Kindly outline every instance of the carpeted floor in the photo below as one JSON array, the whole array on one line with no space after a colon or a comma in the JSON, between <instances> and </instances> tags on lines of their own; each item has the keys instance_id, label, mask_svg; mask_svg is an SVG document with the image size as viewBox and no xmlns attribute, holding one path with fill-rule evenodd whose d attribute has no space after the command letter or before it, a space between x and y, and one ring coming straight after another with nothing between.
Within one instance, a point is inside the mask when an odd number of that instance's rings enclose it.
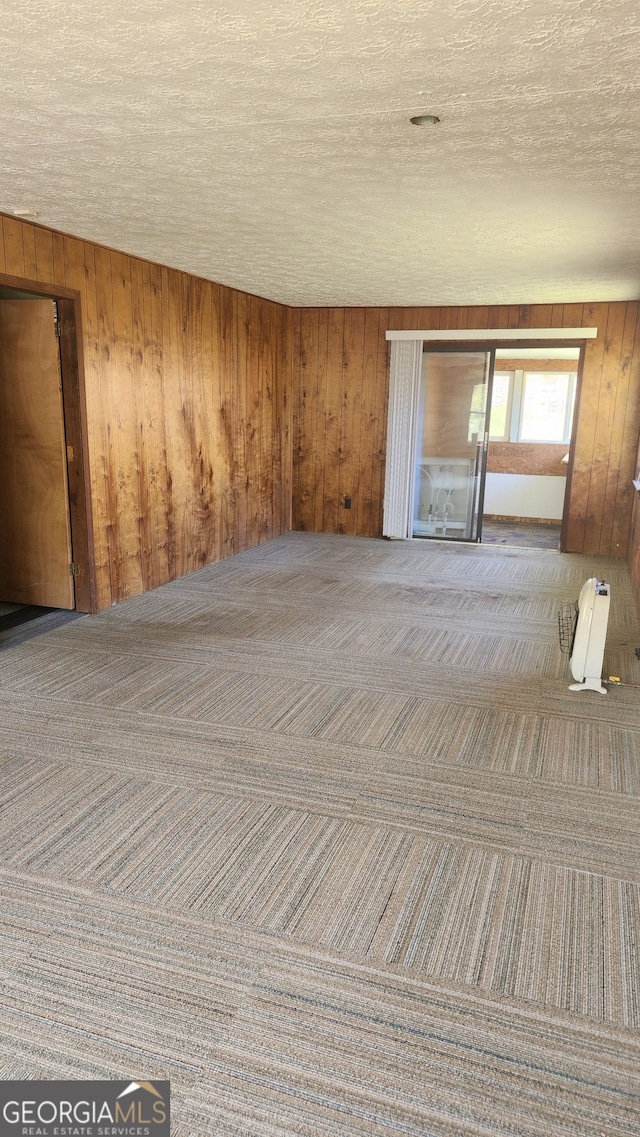
<instances>
[{"instance_id":1,"label":"carpeted floor","mask_svg":"<svg viewBox=\"0 0 640 1137\"><path fill-rule=\"evenodd\" d=\"M0 1077L170 1078L174 1137L351 1137L403 1134L425 1137L616 1137L640 1132L640 850L638 836L640 781L640 635L624 564L545 551L393 542L294 533L98 615L52 631L0 655L2 789L0 939L2 950ZM605 671L624 680L607 694L571 693L557 642L556 613L591 574L610 580L613 598Z\"/></svg>"},{"instance_id":2,"label":"carpeted floor","mask_svg":"<svg viewBox=\"0 0 640 1137\"><path fill-rule=\"evenodd\" d=\"M0 651L11 650L17 645L70 623L84 615L80 612L30 605L0 603Z\"/></svg>"}]
</instances>

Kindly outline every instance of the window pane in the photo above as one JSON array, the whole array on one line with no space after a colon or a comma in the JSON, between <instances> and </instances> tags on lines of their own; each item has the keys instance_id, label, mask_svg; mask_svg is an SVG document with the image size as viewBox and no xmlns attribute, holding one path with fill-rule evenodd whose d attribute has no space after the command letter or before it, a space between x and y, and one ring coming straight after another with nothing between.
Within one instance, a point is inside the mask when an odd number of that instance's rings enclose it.
<instances>
[{"instance_id":1,"label":"window pane","mask_svg":"<svg viewBox=\"0 0 640 1137\"><path fill-rule=\"evenodd\" d=\"M544 373L526 372L524 379L524 388L520 435L521 441L565 442L565 426L567 419L567 402L571 388L570 382L571 376L565 373Z\"/></svg>"},{"instance_id":2,"label":"window pane","mask_svg":"<svg viewBox=\"0 0 640 1137\"><path fill-rule=\"evenodd\" d=\"M494 372L490 424L490 438L505 439L507 434L507 415L509 404L510 385L512 376L512 372Z\"/></svg>"},{"instance_id":3,"label":"window pane","mask_svg":"<svg viewBox=\"0 0 640 1137\"><path fill-rule=\"evenodd\" d=\"M487 386L485 382L473 386L469 418L468 437L468 441L471 442L484 431Z\"/></svg>"}]
</instances>

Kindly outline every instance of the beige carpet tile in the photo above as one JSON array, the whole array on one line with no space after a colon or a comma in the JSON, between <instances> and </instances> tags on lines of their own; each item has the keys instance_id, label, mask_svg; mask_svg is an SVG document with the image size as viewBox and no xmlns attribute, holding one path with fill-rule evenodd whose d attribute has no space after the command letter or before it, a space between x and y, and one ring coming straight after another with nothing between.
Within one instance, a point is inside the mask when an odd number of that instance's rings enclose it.
<instances>
[{"instance_id":1,"label":"beige carpet tile","mask_svg":"<svg viewBox=\"0 0 640 1137\"><path fill-rule=\"evenodd\" d=\"M594 1066L587 1080L557 1069L550 1054L531 1054L531 1041L516 1057L504 1048L488 1050L477 1019L454 1041L450 1025L426 1007L419 1026L399 1020L397 1013L386 1017L388 1002L381 998L368 1018L361 1011L352 1016L341 1001L311 1000L268 990L235 1019L232 1033L221 1045L215 1092L206 1092L205 1080L194 1088L200 1114L212 1119L216 1132L275 1134L409 1134L415 1137L470 1137L474 1134L492 1137L500 1133L529 1137L553 1134L605 1133L610 1137L632 1134L638 1123L635 1095L610 1093L602 1082L594 1084Z\"/></svg>"},{"instance_id":2,"label":"beige carpet tile","mask_svg":"<svg viewBox=\"0 0 640 1137\"><path fill-rule=\"evenodd\" d=\"M380 1134L623 1137L639 1130L640 791L640 639L625 567L619 562L530 550L289 534L283 538L1 653L0 661L0 1069L5 1076L165 1076L173 1080L175 1137ZM604 667L624 680L605 695L572 692L556 638L556 612L592 574L611 580L612 608Z\"/></svg>"},{"instance_id":3,"label":"beige carpet tile","mask_svg":"<svg viewBox=\"0 0 640 1137\"><path fill-rule=\"evenodd\" d=\"M638 880L640 853L636 839L637 799L605 791L567 786L472 768L386 754L370 748L345 747L316 742L299 751L283 740L266 748L257 731L241 738L232 730L202 737L192 731L161 741L157 722L155 737L124 730L128 749L119 759L93 737L85 802L88 828L93 808L108 811L113 782L135 817L135 801L144 799L146 783L152 778L151 793L192 789L207 792L212 780L228 797L290 805L293 795L302 810L338 817L348 815L357 819L435 837L475 843L490 850L517 852L579 868ZM84 746L77 741L71 749L78 767L67 772L68 759L44 766L39 777L48 791L53 828L68 812L74 796L84 805ZM39 818L40 793L23 795L19 774L8 772L6 846L11 847L10 831L19 833L21 816ZM104 737L126 726L117 714L104 727ZM49 754L53 746L46 736L41 738L42 754ZM18 784L19 799L11 805L11 785ZM97 784L101 794L91 804L92 785ZM27 840L30 830L25 827L19 840ZM33 839L44 841L47 828ZM13 769L10 756L5 757L9 772ZM29 767L32 756L21 754ZM70 833L77 822L69 822Z\"/></svg>"},{"instance_id":4,"label":"beige carpet tile","mask_svg":"<svg viewBox=\"0 0 640 1137\"><path fill-rule=\"evenodd\" d=\"M242 1008L220 1046L222 1093L208 1094L203 1103L229 1130L270 1135L282 1132L303 1132L308 1110L313 1110L318 1133L492 1134L631 1134L638 1122L637 1038L627 1033L594 1035L586 1021L523 1006L512 1000L485 1000L460 986L435 985L378 970L341 962L337 998L328 982L336 962L322 961L278 945L260 979L260 990Z\"/></svg>"},{"instance_id":5,"label":"beige carpet tile","mask_svg":"<svg viewBox=\"0 0 640 1137\"><path fill-rule=\"evenodd\" d=\"M5 865L76 882L160 906L234 920L358 956L372 955L442 978L537 999L546 1004L634 1026L638 1021L635 943L640 937L640 884L478 848L488 826L476 805L476 824L466 827L467 847L434 837L430 816L418 832L408 832L411 819L394 828L304 812L277 805L143 782L78 767L51 771L27 804L17 788L18 809L4 811L0 859ZM582 856L605 860L609 849L625 844L619 832L616 845L610 832L599 837L595 824L591 836L596 852L586 849ZM582 818L568 831L566 802L558 858L580 859L565 846L578 842ZM606 997L602 976L610 972L610 954L616 965L619 998ZM534 830L538 802L520 805L525 827ZM627 836L628 854L640 870L635 828ZM553 843L557 818L545 817L546 838ZM605 908L609 914L607 939L601 933ZM47 801L47 818L42 817L43 792Z\"/></svg>"},{"instance_id":6,"label":"beige carpet tile","mask_svg":"<svg viewBox=\"0 0 640 1137\"><path fill-rule=\"evenodd\" d=\"M82 890L71 891L41 877L23 874L11 881L4 872L0 877L0 907L4 924L12 928L10 951L3 953L1 1004L5 1011L17 1013L24 1005L24 992L29 990L31 1012L70 1029L81 1029L88 1035L106 1035L122 1046L190 1067L199 1067L204 1054L213 1055L217 1041L227 1028L253 973L236 962L235 937L231 929L223 940L151 921L142 910L127 909Z\"/></svg>"},{"instance_id":7,"label":"beige carpet tile","mask_svg":"<svg viewBox=\"0 0 640 1137\"><path fill-rule=\"evenodd\" d=\"M519 702L521 711L487 706L487 683L479 679L472 706L461 691L453 692L450 699L401 693L403 684L397 681L395 692L385 690L378 678L372 687L306 681L208 666L184 668L183 677L177 680L173 663L167 675L163 665L144 661L124 687L116 675L113 687L104 687L104 664L91 666L82 652L87 674L52 678L45 667L45 679L16 668L11 687L25 694L51 695L53 683L58 697L97 706L135 710L167 719L167 729L175 732L177 719L264 730L268 735L281 734L373 747L426 758L533 777L637 793L640 785L640 720L635 689L614 687L607 697L585 692L538 690L534 705L556 713L526 713L517 685L504 684L499 700L507 705ZM580 713L582 707L601 709L596 722ZM50 719L65 715L62 706L51 703ZM39 656L38 661L43 668L54 653Z\"/></svg>"},{"instance_id":8,"label":"beige carpet tile","mask_svg":"<svg viewBox=\"0 0 640 1137\"><path fill-rule=\"evenodd\" d=\"M488 851L513 852L520 850L533 857L636 881L640 880L640 850L637 839L637 805L632 803L628 812L617 813L614 803L603 795L588 808L575 808L571 798L574 791L536 794L534 786L526 796L521 784L499 786L465 777L464 781L448 778L442 770L433 771L431 779L407 793L405 780L398 776L395 793L387 779L383 788L370 787L362 791L353 810L370 821L441 839L451 836L456 842L471 843Z\"/></svg>"},{"instance_id":9,"label":"beige carpet tile","mask_svg":"<svg viewBox=\"0 0 640 1137\"><path fill-rule=\"evenodd\" d=\"M289 803L293 796L301 806L340 816L351 813L361 819L422 834L478 843L485 848L528 854L581 868L638 880L637 799L601 789L579 788L441 761L385 753L362 747L348 747L315 741L299 751L285 737L268 745L257 731L212 730L211 736L192 727L163 738L161 722L154 721L146 732L132 717L114 713L106 721L89 715L83 736L66 741L72 720L56 728L53 715L45 711L38 717L32 712L26 725L30 740L39 731L41 760L18 749L15 758L6 751L2 783L6 818L4 828L6 847L10 849L14 830L26 840L30 828L22 826L22 818L39 818L42 795L47 793L53 825L67 814L75 800L86 807L86 825L90 835L92 811L99 808L108 813L115 782L124 781L117 793L128 794L127 807L144 795L150 778L150 795L190 787L206 791L214 775L216 785L228 795ZM69 751L79 767L67 770ZM114 739L127 740L123 754ZM52 751L61 755L57 764L50 761Z\"/></svg>"},{"instance_id":10,"label":"beige carpet tile","mask_svg":"<svg viewBox=\"0 0 640 1137\"><path fill-rule=\"evenodd\" d=\"M29 760L35 755L48 760L53 753L65 762L72 761L142 776L180 787L210 788L212 783L225 792L261 800L274 799L340 814L350 811L358 793L353 779L371 764L371 752L363 750L356 756L334 745L307 740L303 749L286 736L273 735L266 739L262 731L178 720L168 732L165 718L151 716L141 719L137 713L65 704L56 700L38 700L37 708L21 699L6 699L19 723L10 730L14 745L5 750L5 762L18 757ZM309 762L309 750L317 757L313 763Z\"/></svg>"},{"instance_id":11,"label":"beige carpet tile","mask_svg":"<svg viewBox=\"0 0 640 1137\"><path fill-rule=\"evenodd\" d=\"M446 611L447 619L461 625L471 612L480 625L489 624L494 619L518 619L525 629L533 621L548 623L551 632L555 634L559 602L572 601L583 580L582 572L568 583L557 580L536 595L528 589L503 588L502 581L496 587L482 591L472 588L444 587L439 573L436 583L410 583L400 575L373 580L359 573L355 563L350 570L337 571L331 576L320 574L310 566L296 574L253 568L249 565L234 572L233 589L236 604L259 595L268 606L285 611L303 602L313 602L324 597L330 602L332 613L343 615L354 612L393 614L397 620L436 620ZM173 586L173 604L166 607L167 622L181 623L187 619L195 632L202 620L206 623L215 604L228 604L229 573L200 580L197 586L178 582ZM625 626L623 617L634 610L627 596L609 616L612 629ZM627 579L617 568L613 587Z\"/></svg>"},{"instance_id":12,"label":"beige carpet tile","mask_svg":"<svg viewBox=\"0 0 640 1137\"><path fill-rule=\"evenodd\" d=\"M412 694L445 689L462 700L481 700L491 687L504 700L512 688L526 703L537 694L537 682L568 678L567 659L559 654L555 622L542 621L528 629L526 638L513 636L513 619L506 620L502 628L493 620L493 635L442 626L442 618L434 623L410 621L398 629L382 619L340 622L318 615L311 620L306 611L289 612L289 624L295 630L287 637L276 612L272 615L273 639L262 640L256 633L243 638L233 637L223 618L218 628L194 627L188 622L169 625L162 620L125 623L121 617L104 627L104 617L81 621L58 633L54 641L48 635L0 661L0 677L12 688L83 692L82 677L86 675L85 691L109 691L111 666L114 687L134 679L139 684L156 681L170 690L172 677L185 683L203 668L228 665L230 657L235 668L258 674L263 670L289 678L297 674L317 678L319 670L330 681L405 685ZM625 682L640 683L640 660L635 656L633 626L628 623L619 637L609 634L603 674L620 674ZM60 636L73 650L73 658L64 662L59 655ZM553 686L557 693L567 691L568 682ZM593 701L593 694L580 693L585 699ZM622 690L610 691L619 700Z\"/></svg>"},{"instance_id":13,"label":"beige carpet tile","mask_svg":"<svg viewBox=\"0 0 640 1137\"><path fill-rule=\"evenodd\" d=\"M122 1077L133 1073L171 1080L175 1134L302 1135L398 1134L481 1137L498 1134L630 1137L640 1124L640 1041L637 1033L506 996L487 996L462 984L438 983L381 963L366 963L232 924L158 909L26 873L11 877L0 873L0 911L14 930L13 952L2 973L7 992L1 1002L0 1069L5 1076L82 1077Z\"/></svg>"}]
</instances>

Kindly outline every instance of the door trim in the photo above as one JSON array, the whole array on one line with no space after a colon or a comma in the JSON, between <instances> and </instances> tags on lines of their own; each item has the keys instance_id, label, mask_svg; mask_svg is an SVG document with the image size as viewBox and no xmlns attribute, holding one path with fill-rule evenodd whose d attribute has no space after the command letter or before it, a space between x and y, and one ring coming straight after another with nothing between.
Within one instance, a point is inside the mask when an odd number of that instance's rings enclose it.
<instances>
[{"instance_id":1,"label":"door trim","mask_svg":"<svg viewBox=\"0 0 640 1137\"><path fill-rule=\"evenodd\" d=\"M582 343L576 375L576 383L571 435L568 450L569 457L567 469L559 548L560 552L566 552L569 524L569 511L576 444L577 430L579 418L580 403L583 386L583 374L586 351L586 344Z\"/></svg>"},{"instance_id":2,"label":"door trim","mask_svg":"<svg viewBox=\"0 0 640 1137\"><path fill-rule=\"evenodd\" d=\"M478 491L476 537L476 543L481 543L482 535L487 468L488 462L489 434L496 354L496 350L493 346L489 352L489 371L487 383L485 417L482 448L480 483Z\"/></svg>"},{"instance_id":3,"label":"door trim","mask_svg":"<svg viewBox=\"0 0 640 1137\"><path fill-rule=\"evenodd\" d=\"M65 334L59 337L63 409L67 450L67 470L69 493L69 512L71 531L72 562L80 568L74 578L76 611L97 613L97 597L89 469L86 400L80 292L67 288L0 273L0 285L57 302L58 317L65 329Z\"/></svg>"},{"instance_id":4,"label":"door trim","mask_svg":"<svg viewBox=\"0 0 640 1137\"><path fill-rule=\"evenodd\" d=\"M393 345L399 341L421 341L422 351L453 351L460 350L471 351L475 349L485 351L506 346L510 348L543 347L546 339L548 347L576 347L580 349L576 379L576 390L563 509L559 547L559 552L566 552L569 524L569 508L571 497L574 460L579 419L579 412L587 342L598 337L598 327L582 328L528 329L467 329L459 332L446 330L430 331L404 331L386 330L385 339ZM480 517L480 534L482 529L482 517Z\"/></svg>"},{"instance_id":5,"label":"door trim","mask_svg":"<svg viewBox=\"0 0 640 1137\"><path fill-rule=\"evenodd\" d=\"M595 326L582 328L548 328L532 329L528 328L508 329L482 329L406 331L387 330L386 340L402 340L421 339L425 342L432 343L446 342L453 343L490 341L532 341L536 343L542 340L554 340L572 339L581 340L597 338L598 330ZM513 342L508 345L513 347Z\"/></svg>"}]
</instances>

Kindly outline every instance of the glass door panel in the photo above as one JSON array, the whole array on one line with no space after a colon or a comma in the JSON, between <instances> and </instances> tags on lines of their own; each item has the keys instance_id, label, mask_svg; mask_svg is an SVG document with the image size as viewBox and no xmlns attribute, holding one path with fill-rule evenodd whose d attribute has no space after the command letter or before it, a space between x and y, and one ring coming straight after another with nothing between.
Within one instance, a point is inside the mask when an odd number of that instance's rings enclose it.
<instances>
[{"instance_id":1,"label":"glass door panel","mask_svg":"<svg viewBox=\"0 0 640 1137\"><path fill-rule=\"evenodd\" d=\"M488 413L490 406L490 389L494 351L424 351L418 407L413 504L413 536L477 542L480 538L482 505L488 440Z\"/></svg>"}]
</instances>

